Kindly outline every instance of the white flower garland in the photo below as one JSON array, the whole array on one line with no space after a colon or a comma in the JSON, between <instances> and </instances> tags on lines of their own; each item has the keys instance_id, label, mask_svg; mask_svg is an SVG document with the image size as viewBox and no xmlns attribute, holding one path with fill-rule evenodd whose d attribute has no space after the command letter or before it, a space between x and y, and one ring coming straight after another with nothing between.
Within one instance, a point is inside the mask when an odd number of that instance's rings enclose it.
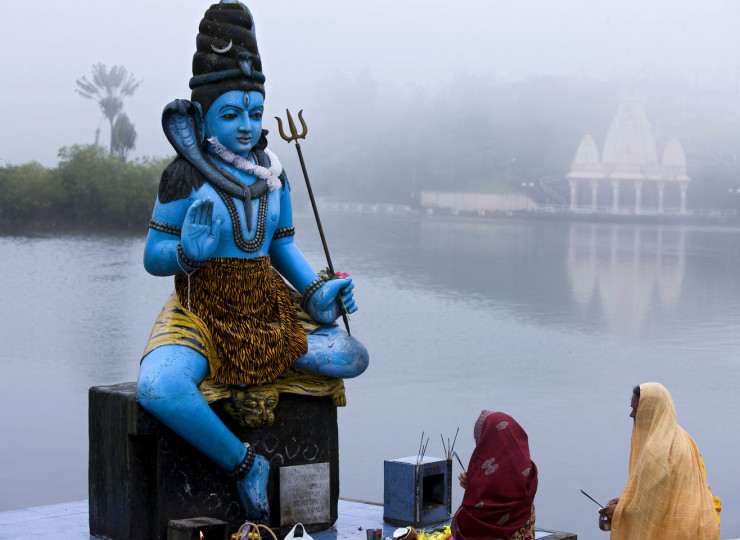
<instances>
[{"instance_id":1,"label":"white flower garland","mask_svg":"<svg viewBox=\"0 0 740 540\"><path fill-rule=\"evenodd\" d=\"M247 159L234 153L222 145L215 136L207 139L212 146L216 154L225 161L233 165L238 169L266 180L269 191L274 191L282 186L280 179L278 178L282 171L282 167L280 162L276 155L270 150L265 147L264 151L270 161L270 165L269 169L252 163Z\"/></svg>"}]
</instances>

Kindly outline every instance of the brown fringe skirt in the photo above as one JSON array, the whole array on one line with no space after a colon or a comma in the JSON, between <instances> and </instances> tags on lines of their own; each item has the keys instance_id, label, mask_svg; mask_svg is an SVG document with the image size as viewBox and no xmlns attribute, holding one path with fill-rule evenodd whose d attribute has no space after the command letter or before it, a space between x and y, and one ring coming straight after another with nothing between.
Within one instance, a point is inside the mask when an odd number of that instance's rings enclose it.
<instances>
[{"instance_id":1,"label":"brown fringe skirt","mask_svg":"<svg viewBox=\"0 0 740 540\"><path fill-rule=\"evenodd\" d=\"M210 377L220 383L244 385L260 384L274 380L307 351L307 339L293 304L291 291L276 271L271 267L269 256L251 259L235 258L212 258L206 264L191 274L188 299L188 276L184 274L175 275L175 289L179 306L169 305L169 323L160 320L168 309L167 305L155 325L145 355L158 346L175 343L191 347L208 358ZM193 324L184 325L176 319L184 317L192 317ZM165 337L163 331L166 325L169 338ZM190 331L190 336L176 335Z\"/></svg>"}]
</instances>

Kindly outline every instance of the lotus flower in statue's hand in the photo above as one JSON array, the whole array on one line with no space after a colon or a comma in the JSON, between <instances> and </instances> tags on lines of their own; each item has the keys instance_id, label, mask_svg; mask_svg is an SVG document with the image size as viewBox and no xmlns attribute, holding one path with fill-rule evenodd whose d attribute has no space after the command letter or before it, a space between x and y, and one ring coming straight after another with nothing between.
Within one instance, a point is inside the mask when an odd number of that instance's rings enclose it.
<instances>
[{"instance_id":1,"label":"lotus flower in statue's hand","mask_svg":"<svg viewBox=\"0 0 740 540\"><path fill-rule=\"evenodd\" d=\"M332 272L328 267L321 270L317 273L318 277L326 281L329 281L335 279L340 279L349 278L351 274L344 272Z\"/></svg>"}]
</instances>

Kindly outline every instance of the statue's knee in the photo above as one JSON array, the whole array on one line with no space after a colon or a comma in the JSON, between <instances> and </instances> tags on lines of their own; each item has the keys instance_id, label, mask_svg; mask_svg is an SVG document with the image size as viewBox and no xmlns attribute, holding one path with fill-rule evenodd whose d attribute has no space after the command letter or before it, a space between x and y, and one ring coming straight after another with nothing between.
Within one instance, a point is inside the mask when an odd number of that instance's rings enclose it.
<instances>
[{"instance_id":1,"label":"statue's knee","mask_svg":"<svg viewBox=\"0 0 740 540\"><path fill-rule=\"evenodd\" d=\"M137 384L136 401L147 410L151 412L165 405L169 397L173 395L178 385L178 379L182 377L182 370L173 369L173 364L164 348L159 348L148 354L141 362Z\"/></svg>"},{"instance_id":2,"label":"statue's knee","mask_svg":"<svg viewBox=\"0 0 740 540\"><path fill-rule=\"evenodd\" d=\"M154 386L149 378L140 375L137 382L136 393L136 401L147 410L154 394Z\"/></svg>"},{"instance_id":3,"label":"statue's knee","mask_svg":"<svg viewBox=\"0 0 740 540\"><path fill-rule=\"evenodd\" d=\"M296 367L334 378L351 378L359 376L367 369L369 362L369 356L367 350L361 342L335 326L315 333L308 336L309 347L307 354L297 360L295 364Z\"/></svg>"},{"instance_id":4,"label":"statue's knee","mask_svg":"<svg viewBox=\"0 0 740 540\"><path fill-rule=\"evenodd\" d=\"M358 376L366 370L369 364L369 355L367 350L363 344L358 340L345 332L340 330L336 335L331 348L332 353L335 357L334 363L341 367L341 371L337 376L343 378L353 378Z\"/></svg>"},{"instance_id":5,"label":"statue's knee","mask_svg":"<svg viewBox=\"0 0 740 540\"><path fill-rule=\"evenodd\" d=\"M188 347L180 346L164 346L155 349L145 356L141 363L137 385L137 402L148 409L168 400L174 396L192 395L197 392L197 386L206 376L208 369L208 363L204 357Z\"/></svg>"},{"instance_id":6,"label":"statue's knee","mask_svg":"<svg viewBox=\"0 0 740 540\"><path fill-rule=\"evenodd\" d=\"M136 401L144 408L151 411L159 403L161 403L166 396L167 392L161 383L161 379L153 375L152 372L141 369L139 375L137 382L136 395Z\"/></svg>"},{"instance_id":7,"label":"statue's knee","mask_svg":"<svg viewBox=\"0 0 740 540\"><path fill-rule=\"evenodd\" d=\"M344 377L346 378L350 378L358 376L366 370L369 364L369 355L367 350L363 344L352 336L347 335L345 345L347 354L350 360L349 363L350 373Z\"/></svg>"}]
</instances>

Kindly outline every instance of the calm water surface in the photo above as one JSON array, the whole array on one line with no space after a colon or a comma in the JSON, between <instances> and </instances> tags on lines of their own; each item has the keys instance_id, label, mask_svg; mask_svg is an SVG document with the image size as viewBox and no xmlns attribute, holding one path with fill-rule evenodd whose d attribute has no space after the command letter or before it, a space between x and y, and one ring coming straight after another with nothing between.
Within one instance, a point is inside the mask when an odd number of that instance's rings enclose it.
<instances>
[{"instance_id":1,"label":"calm water surface","mask_svg":"<svg viewBox=\"0 0 740 540\"><path fill-rule=\"evenodd\" d=\"M579 493L580 487L603 502L620 494L627 477L630 433L629 402L632 385L654 380L664 383L675 398L679 423L694 437L706 462L711 488L723 500L722 538L740 537L740 431L737 427L740 336L740 231L736 229L458 220L395 219L367 216L324 216L324 223L336 268L354 275L359 311L351 317L352 333L364 342L372 355L370 369L358 379L346 381L348 405L340 411L341 496L382 502L383 460L416 454L422 430L432 437L426 455L442 456L441 433L450 438L460 426L456 449L466 462L473 448L472 426L482 408L506 411L528 431L532 455L540 470L540 485L536 500L538 526L575 532L582 538L606 538L596 527L596 506ZM136 380L139 359L155 318L172 287L172 279L148 276L141 265L143 237L0 236L0 274L3 278L0 359L7 379L0 396L0 510L87 498L87 393L89 386ZM323 266L320 243L309 219L299 217L297 242L317 269ZM455 484L452 505L458 506L463 491Z\"/></svg>"}]
</instances>

